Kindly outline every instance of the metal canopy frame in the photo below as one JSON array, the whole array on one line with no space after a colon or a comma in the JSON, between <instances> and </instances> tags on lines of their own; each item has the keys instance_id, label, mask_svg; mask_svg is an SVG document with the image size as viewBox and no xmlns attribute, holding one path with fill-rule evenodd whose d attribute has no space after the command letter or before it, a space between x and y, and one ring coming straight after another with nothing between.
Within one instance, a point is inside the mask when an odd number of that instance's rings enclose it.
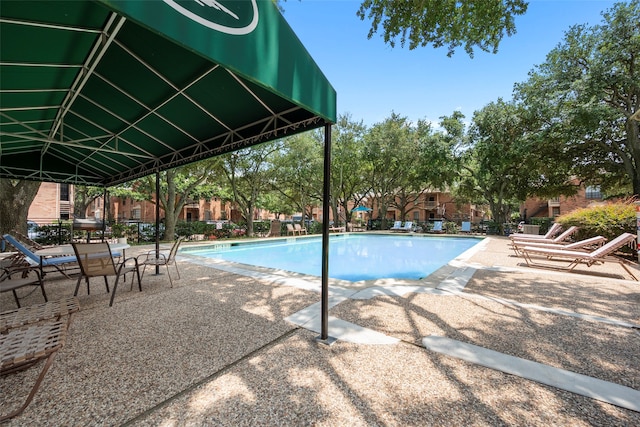
<instances>
[{"instance_id":1,"label":"metal canopy frame","mask_svg":"<svg viewBox=\"0 0 640 427\"><path fill-rule=\"evenodd\" d=\"M111 186L167 169L311 129L335 122L335 92L271 2L254 0L226 2L239 15L246 4L260 14L260 26L242 40L239 36L212 31L178 14L163 1L72 1L3 2L0 16L0 177L104 186Z\"/></svg>"},{"instance_id":2,"label":"metal canopy frame","mask_svg":"<svg viewBox=\"0 0 640 427\"><path fill-rule=\"evenodd\" d=\"M2 2L0 9L0 178L35 180L107 187L156 173L192 162L323 126L325 130L324 214L328 217L330 146L330 124L336 122L336 93L271 1L243 0L196 1L176 0L31 0ZM321 340L328 340L328 221L323 228L322 323Z\"/></svg>"}]
</instances>

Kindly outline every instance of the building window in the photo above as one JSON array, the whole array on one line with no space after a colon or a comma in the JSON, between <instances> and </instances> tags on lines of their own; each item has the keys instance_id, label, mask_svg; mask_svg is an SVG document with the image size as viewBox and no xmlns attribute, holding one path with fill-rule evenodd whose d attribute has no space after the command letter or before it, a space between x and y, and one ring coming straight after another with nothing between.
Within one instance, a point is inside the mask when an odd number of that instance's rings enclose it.
<instances>
[{"instance_id":1,"label":"building window","mask_svg":"<svg viewBox=\"0 0 640 427\"><path fill-rule=\"evenodd\" d=\"M131 212L132 219L140 219L141 217L141 209L139 208L133 208Z\"/></svg>"},{"instance_id":2,"label":"building window","mask_svg":"<svg viewBox=\"0 0 640 427\"><path fill-rule=\"evenodd\" d=\"M555 217L560 215L560 207L553 207L552 210L552 216Z\"/></svg>"},{"instance_id":3,"label":"building window","mask_svg":"<svg viewBox=\"0 0 640 427\"><path fill-rule=\"evenodd\" d=\"M64 183L59 185L60 191L60 200L63 201L69 201L69 184L64 184Z\"/></svg>"},{"instance_id":4,"label":"building window","mask_svg":"<svg viewBox=\"0 0 640 427\"><path fill-rule=\"evenodd\" d=\"M420 212L418 210L414 210L416 211L413 211L413 220L417 222L418 220L419 222L420 216Z\"/></svg>"},{"instance_id":5,"label":"building window","mask_svg":"<svg viewBox=\"0 0 640 427\"><path fill-rule=\"evenodd\" d=\"M586 189L586 198L589 199L602 199L601 191L600 190L600 186L587 186Z\"/></svg>"}]
</instances>

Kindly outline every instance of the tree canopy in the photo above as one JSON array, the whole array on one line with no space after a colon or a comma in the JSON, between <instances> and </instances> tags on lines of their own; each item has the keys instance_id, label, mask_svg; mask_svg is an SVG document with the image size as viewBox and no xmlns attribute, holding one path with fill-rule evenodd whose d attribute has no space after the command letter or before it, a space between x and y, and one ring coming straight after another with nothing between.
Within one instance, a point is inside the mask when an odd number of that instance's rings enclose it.
<instances>
[{"instance_id":1,"label":"tree canopy","mask_svg":"<svg viewBox=\"0 0 640 427\"><path fill-rule=\"evenodd\" d=\"M639 122L631 118L640 108L640 1L635 0L628 3L618 3L611 9L603 13L604 23L595 26L577 25L567 30L563 41L547 55L546 61L531 71L527 82L516 85L515 97L538 122L536 131L540 140L551 141L555 149L555 164L572 164L572 173L586 182L599 185L610 194L631 192L640 196L640 147Z\"/></svg>"},{"instance_id":2,"label":"tree canopy","mask_svg":"<svg viewBox=\"0 0 640 427\"><path fill-rule=\"evenodd\" d=\"M516 33L514 17L526 13L528 2L521 0L439 0L413 1L379 0L363 0L357 14L362 20L371 19L371 28L368 34L369 38L380 31L385 42L394 48L398 40L403 48L406 44L410 50L431 44L435 48L446 47L448 51L447 55L452 56L458 47L463 46L468 56L473 57L475 48L496 54L500 42L505 35L510 36Z\"/></svg>"}]
</instances>

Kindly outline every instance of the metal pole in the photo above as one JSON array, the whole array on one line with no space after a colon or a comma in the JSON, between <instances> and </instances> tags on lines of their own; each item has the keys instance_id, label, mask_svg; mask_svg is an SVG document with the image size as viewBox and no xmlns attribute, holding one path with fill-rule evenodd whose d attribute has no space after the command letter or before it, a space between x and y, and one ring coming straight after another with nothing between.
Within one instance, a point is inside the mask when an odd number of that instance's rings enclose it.
<instances>
[{"instance_id":1,"label":"metal pole","mask_svg":"<svg viewBox=\"0 0 640 427\"><path fill-rule=\"evenodd\" d=\"M102 237L101 241L104 242L106 230L106 208L108 192L107 188L105 186L103 194L103 199L102 220Z\"/></svg>"},{"instance_id":2,"label":"metal pole","mask_svg":"<svg viewBox=\"0 0 640 427\"><path fill-rule=\"evenodd\" d=\"M158 170L156 173L156 193L155 198L156 196L155 217L155 241L156 259L158 259L160 250L159 235L159 225L160 221L159 217L160 213L160 199L159 201L160 193L159 189L160 185L160 173ZM158 276L160 267L158 262L156 262L155 270L155 274Z\"/></svg>"},{"instance_id":3,"label":"metal pole","mask_svg":"<svg viewBox=\"0 0 640 427\"><path fill-rule=\"evenodd\" d=\"M325 122L324 133L325 138L324 147L323 195L322 226L322 263L321 292L321 335L317 341L329 345L336 341L332 338L329 338L328 331L328 320L329 298L328 280L329 260L329 212L330 190L331 154L331 125Z\"/></svg>"}]
</instances>

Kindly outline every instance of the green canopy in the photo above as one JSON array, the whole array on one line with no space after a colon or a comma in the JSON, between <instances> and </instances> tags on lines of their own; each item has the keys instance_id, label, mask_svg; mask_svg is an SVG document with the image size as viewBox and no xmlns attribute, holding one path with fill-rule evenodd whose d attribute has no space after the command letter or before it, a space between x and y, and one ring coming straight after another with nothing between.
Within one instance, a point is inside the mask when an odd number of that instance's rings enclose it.
<instances>
[{"instance_id":1,"label":"green canopy","mask_svg":"<svg viewBox=\"0 0 640 427\"><path fill-rule=\"evenodd\" d=\"M148 1L3 1L0 10L0 177L105 186L121 183L159 171L322 126L336 121L336 93L271 1L160 0Z\"/></svg>"}]
</instances>

